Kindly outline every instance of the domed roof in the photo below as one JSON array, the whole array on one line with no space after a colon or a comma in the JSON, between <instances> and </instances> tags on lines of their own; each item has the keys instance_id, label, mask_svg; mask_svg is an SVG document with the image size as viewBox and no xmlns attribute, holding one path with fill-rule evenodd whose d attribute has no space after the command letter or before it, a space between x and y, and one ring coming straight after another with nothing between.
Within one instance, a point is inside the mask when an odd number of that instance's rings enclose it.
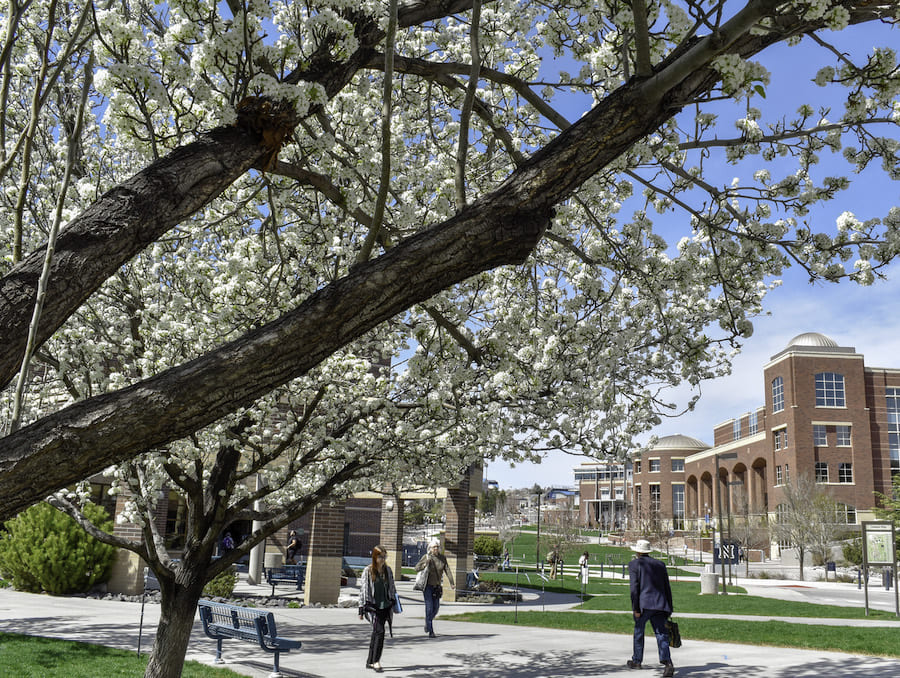
<instances>
[{"instance_id":1,"label":"domed roof","mask_svg":"<svg viewBox=\"0 0 900 678\"><path fill-rule=\"evenodd\" d=\"M791 339L786 348L793 346L828 347L839 347L836 342L823 334L815 332L806 332L798 335Z\"/></svg>"},{"instance_id":2,"label":"domed roof","mask_svg":"<svg viewBox=\"0 0 900 678\"><path fill-rule=\"evenodd\" d=\"M675 449L690 449L705 450L710 446L695 438L685 435L677 434L661 437L653 448L654 450Z\"/></svg>"}]
</instances>

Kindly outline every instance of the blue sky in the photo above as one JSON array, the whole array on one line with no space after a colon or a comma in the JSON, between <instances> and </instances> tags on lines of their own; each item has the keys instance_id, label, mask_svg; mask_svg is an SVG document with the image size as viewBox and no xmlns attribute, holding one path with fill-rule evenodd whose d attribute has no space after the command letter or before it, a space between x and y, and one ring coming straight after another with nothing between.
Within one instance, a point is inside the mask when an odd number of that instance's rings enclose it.
<instances>
[{"instance_id":1,"label":"blue sky","mask_svg":"<svg viewBox=\"0 0 900 678\"><path fill-rule=\"evenodd\" d=\"M850 283L812 287L803 281L786 281L785 285L770 294L766 306L771 314L754 320L755 331L733 363L733 370L730 376L702 384L702 396L694 412L666 420L652 432L656 435L685 434L711 444L713 428L720 423L763 405L765 396L762 369L771 357L783 349L794 336L806 332L822 332L842 346L851 346L864 355L866 366L900 368L900 264L892 265L893 277L867 288ZM485 477L498 481L503 489L532 486L537 483L543 486L570 486L574 484L572 469L587 459L558 452L549 455L542 464L521 464L513 468L504 462L493 462L486 468ZM673 392L680 395L680 403L686 402L691 393L686 387Z\"/></svg>"},{"instance_id":2,"label":"blue sky","mask_svg":"<svg viewBox=\"0 0 900 678\"><path fill-rule=\"evenodd\" d=\"M887 271L888 279L865 288L851 282L810 284L804 272L791 269L781 278L783 285L769 293L765 305L768 314L754 320L754 335L744 342L742 353L734 359L732 375L702 384L702 396L694 412L665 421L652 432L656 435L686 434L711 444L713 428L718 424L764 404L763 366L798 334L819 331L843 346L852 346L865 356L866 366L900 368L900 262L895 262ZM890 181L878 166L860 175L850 175L851 187L837 199L811 212L809 219L815 230L832 231L838 215L849 210L862 220L884 216L890 207L900 205L900 184ZM767 100L753 103L762 108L783 105L786 116L792 114L801 102L821 100L822 91L809 81L821 65L800 58L802 51L783 48L767 56L774 80L767 88ZM573 486L573 469L586 459L559 452L548 455L543 464L521 464L512 469L506 462L489 463L484 477L498 481L503 489L534 486ZM874 44L891 44L883 28L879 27L840 37L841 49L868 49ZM821 173L846 176L850 169L842 159L824 150L821 155ZM738 170L726 166L713 183L727 185ZM673 392L675 402L686 403L691 392L684 387ZM685 220L683 213L656 219L664 227L665 219ZM830 119L836 119L842 107L836 100ZM790 70L774 68L771 62L791 64ZM570 119L576 119L581 112L565 111ZM761 160L750 165L762 166ZM828 33L828 39L839 37Z\"/></svg>"}]
</instances>

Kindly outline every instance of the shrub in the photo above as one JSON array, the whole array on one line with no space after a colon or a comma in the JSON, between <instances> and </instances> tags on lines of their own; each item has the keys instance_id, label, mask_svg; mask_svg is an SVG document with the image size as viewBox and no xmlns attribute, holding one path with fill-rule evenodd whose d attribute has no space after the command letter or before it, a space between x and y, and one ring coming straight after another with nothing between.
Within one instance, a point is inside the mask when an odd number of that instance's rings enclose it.
<instances>
[{"instance_id":1,"label":"shrub","mask_svg":"<svg viewBox=\"0 0 900 678\"><path fill-rule=\"evenodd\" d=\"M480 535L475 538L473 549L475 555L500 557L502 550L502 544L500 540L494 537L486 535Z\"/></svg>"},{"instance_id":2,"label":"shrub","mask_svg":"<svg viewBox=\"0 0 900 678\"><path fill-rule=\"evenodd\" d=\"M88 591L94 585L108 580L116 551L115 547L100 542L86 533L68 516L43 502L31 507L5 523L7 532L0 540L0 571L11 578L14 587L22 591L62 594ZM112 532L113 522L105 508L89 503L84 506L83 514L103 531Z\"/></svg>"},{"instance_id":3,"label":"shrub","mask_svg":"<svg viewBox=\"0 0 900 678\"><path fill-rule=\"evenodd\" d=\"M238 577L236 571L232 567L220 573L206 584L203 590L203 595L207 597L217 597L228 598L232 596Z\"/></svg>"},{"instance_id":4,"label":"shrub","mask_svg":"<svg viewBox=\"0 0 900 678\"><path fill-rule=\"evenodd\" d=\"M863 563L862 542L861 538L857 538L845 543L842 548L843 558L849 563L859 566Z\"/></svg>"}]
</instances>

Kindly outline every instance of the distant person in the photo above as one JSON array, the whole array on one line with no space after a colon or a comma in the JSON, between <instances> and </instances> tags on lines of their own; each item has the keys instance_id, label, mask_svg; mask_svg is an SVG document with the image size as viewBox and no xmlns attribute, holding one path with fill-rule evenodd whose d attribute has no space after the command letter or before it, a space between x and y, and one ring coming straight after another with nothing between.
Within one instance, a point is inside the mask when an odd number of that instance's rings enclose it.
<instances>
[{"instance_id":1,"label":"distant person","mask_svg":"<svg viewBox=\"0 0 900 678\"><path fill-rule=\"evenodd\" d=\"M555 549L548 552L547 556L547 560L550 565L550 572L549 579L555 579L557 575L557 570L559 561L559 557L558 553Z\"/></svg>"},{"instance_id":2,"label":"distant person","mask_svg":"<svg viewBox=\"0 0 900 678\"><path fill-rule=\"evenodd\" d=\"M633 658L627 661L627 667L631 669L641 669L644 649L644 635L646 623L650 622L656 636L659 660L665 667L662 675L667 678L674 676L674 667L670 657L669 637L666 627L666 622L673 610L672 594L667 570L664 563L649 556L651 549L649 541L641 538L632 549L637 555L629 564L630 590L634 620L633 645Z\"/></svg>"},{"instance_id":3,"label":"distant person","mask_svg":"<svg viewBox=\"0 0 900 678\"><path fill-rule=\"evenodd\" d=\"M439 611L442 594L442 586L443 576L446 574L451 586L456 586L446 558L440 551L440 541L432 538L426 552L414 567L417 572L427 568L428 572L426 583L423 593L425 608L425 632L432 638L436 637L433 627L433 621Z\"/></svg>"},{"instance_id":4,"label":"distant person","mask_svg":"<svg viewBox=\"0 0 900 678\"><path fill-rule=\"evenodd\" d=\"M372 549L372 562L364 568L360 587L359 604L359 619L367 618L372 625L366 668L371 668L380 673L383 669L380 661L383 649L386 623L390 629L392 623L393 609L397 594L392 570L386 563L387 550L384 546L378 545Z\"/></svg>"},{"instance_id":5,"label":"distant person","mask_svg":"<svg viewBox=\"0 0 900 678\"><path fill-rule=\"evenodd\" d=\"M291 530L288 539L286 558L288 562L295 564L302 548L302 542L299 538L295 530Z\"/></svg>"},{"instance_id":6,"label":"distant person","mask_svg":"<svg viewBox=\"0 0 900 678\"><path fill-rule=\"evenodd\" d=\"M588 579L589 555L588 551L584 551L580 557L578 562L579 568L579 576L583 583L587 583Z\"/></svg>"},{"instance_id":7,"label":"distant person","mask_svg":"<svg viewBox=\"0 0 900 678\"><path fill-rule=\"evenodd\" d=\"M234 541L230 532L226 532L223 538L222 543L222 547L225 553L227 553L234 549L235 545Z\"/></svg>"},{"instance_id":8,"label":"distant person","mask_svg":"<svg viewBox=\"0 0 900 678\"><path fill-rule=\"evenodd\" d=\"M511 569L510 560L510 554L508 548L504 552L503 556L502 569L505 571Z\"/></svg>"}]
</instances>

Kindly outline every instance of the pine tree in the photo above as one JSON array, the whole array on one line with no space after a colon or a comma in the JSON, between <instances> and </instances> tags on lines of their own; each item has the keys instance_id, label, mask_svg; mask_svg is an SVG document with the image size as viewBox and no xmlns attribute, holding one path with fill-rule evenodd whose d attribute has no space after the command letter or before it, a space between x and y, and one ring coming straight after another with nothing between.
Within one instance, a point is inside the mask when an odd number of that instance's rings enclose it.
<instances>
[{"instance_id":1,"label":"pine tree","mask_svg":"<svg viewBox=\"0 0 900 678\"><path fill-rule=\"evenodd\" d=\"M0 541L0 571L11 578L14 586L23 591L61 594L86 591L96 584L109 579L116 548L100 542L87 534L69 517L45 503L38 503L5 523L7 532ZM89 503L84 506L84 515L102 529L111 531L114 523L104 508Z\"/></svg>"}]
</instances>

